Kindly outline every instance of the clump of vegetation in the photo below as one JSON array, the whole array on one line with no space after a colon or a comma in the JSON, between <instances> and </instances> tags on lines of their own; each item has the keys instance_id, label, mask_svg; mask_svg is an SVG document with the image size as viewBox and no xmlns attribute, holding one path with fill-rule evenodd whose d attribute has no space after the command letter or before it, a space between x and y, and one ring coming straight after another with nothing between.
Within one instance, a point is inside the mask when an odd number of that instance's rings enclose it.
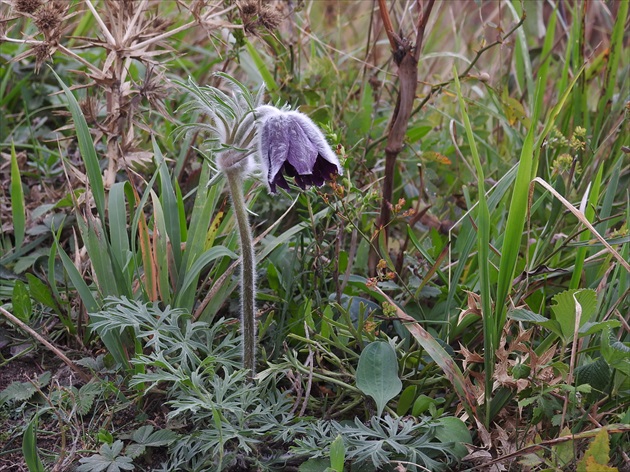
<instances>
[{"instance_id":1,"label":"clump of vegetation","mask_svg":"<svg viewBox=\"0 0 630 472\"><path fill-rule=\"evenodd\" d=\"M0 171L4 185L0 207L0 466L13 470L351 471L436 470L627 470L630 423L630 255L628 194L630 144L628 2L404 2L114 1L0 0Z\"/></svg>"}]
</instances>

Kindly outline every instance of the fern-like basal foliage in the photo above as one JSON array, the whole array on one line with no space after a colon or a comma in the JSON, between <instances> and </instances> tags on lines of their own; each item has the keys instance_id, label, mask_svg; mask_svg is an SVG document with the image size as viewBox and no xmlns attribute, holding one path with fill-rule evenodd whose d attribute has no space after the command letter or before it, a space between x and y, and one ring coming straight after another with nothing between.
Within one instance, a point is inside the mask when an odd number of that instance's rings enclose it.
<instances>
[{"instance_id":1,"label":"fern-like basal foliage","mask_svg":"<svg viewBox=\"0 0 630 472\"><path fill-rule=\"evenodd\" d=\"M253 465L274 462L273 445L281 448L274 456L278 456L282 450L282 444L287 444L297 435L306 434L305 423L292 414L290 401L278 392L261 386L253 387L245 381L245 373L240 371L238 375L226 376L215 376L204 389L192 391L187 394L180 395L169 403L173 409L169 418L177 418L193 425L195 432L187 437L185 443L181 442L173 449L173 455L181 465L182 461L189 466L200 464L208 470L221 470L239 463Z\"/></svg>"},{"instance_id":2,"label":"fern-like basal foliage","mask_svg":"<svg viewBox=\"0 0 630 472\"><path fill-rule=\"evenodd\" d=\"M155 364L167 372L172 372L175 376L179 372L188 375L208 369L210 360L215 359L212 363L236 369L240 364L240 348L232 330L226 327L223 318L211 326L203 322L191 322L191 315L184 310L167 307L163 310L156 304L145 304L125 298L108 297L105 301L102 311L91 314L93 328L102 333L120 333L129 328L133 329L136 338L144 341L146 350L150 350L150 354L138 357L133 363L149 365ZM219 359L216 353L221 353Z\"/></svg>"},{"instance_id":3,"label":"fern-like basal foliage","mask_svg":"<svg viewBox=\"0 0 630 472\"><path fill-rule=\"evenodd\" d=\"M291 449L293 453L310 457L327 457L330 452L330 445L338 434L343 437L346 449L346 458L360 464L371 465L376 469L398 460L405 461L406 470L414 471L418 469L415 464L432 471L444 470L445 464L454 459L451 450L451 444L439 442L435 436L436 424L431 420L418 422L409 418L394 418L386 414L383 418L372 417L368 424L364 424L357 418L354 423L318 422L310 425L306 435L296 440L296 446Z\"/></svg>"},{"instance_id":4,"label":"fern-like basal foliage","mask_svg":"<svg viewBox=\"0 0 630 472\"><path fill-rule=\"evenodd\" d=\"M173 424L186 425L185 432L170 446L169 459L164 470L194 471L253 470L285 470L287 464L296 465L314 457L328 457L331 444L338 435L342 435L346 449L346 459L370 469L395 464L396 460L404 461L408 470L419 470L413 464L435 471L441 470L454 459L452 444L440 442L436 437L437 424L433 420L418 422L409 418L373 417L367 425L357 418L353 424L296 417L291 397L277 388L275 375L262 376L256 383L247 382L247 371L240 369L240 337L234 335L232 326L222 319L212 325L192 321L190 314L180 309L161 308L155 304L145 304L123 298L107 298L103 311L92 314L93 326L103 333L132 329L136 338L143 342L143 353L131 360L132 364L143 367L130 380L129 385L147 390L158 388L166 394L165 404L171 409L166 418Z\"/></svg>"}]
</instances>

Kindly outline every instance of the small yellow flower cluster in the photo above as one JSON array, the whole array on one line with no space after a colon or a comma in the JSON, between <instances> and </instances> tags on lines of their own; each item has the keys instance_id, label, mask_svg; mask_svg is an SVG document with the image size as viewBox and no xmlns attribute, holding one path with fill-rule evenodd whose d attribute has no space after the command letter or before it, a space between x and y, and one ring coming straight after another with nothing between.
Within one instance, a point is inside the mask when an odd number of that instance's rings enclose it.
<instances>
[{"instance_id":1,"label":"small yellow flower cluster","mask_svg":"<svg viewBox=\"0 0 630 472\"><path fill-rule=\"evenodd\" d=\"M396 277L396 273L392 271L388 270L387 263L384 259L380 259L377 265L377 273L376 277L372 277L368 279L366 285L369 289L376 287L378 283L383 281L392 280Z\"/></svg>"},{"instance_id":2,"label":"small yellow flower cluster","mask_svg":"<svg viewBox=\"0 0 630 472\"><path fill-rule=\"evenodd\" d=\"M396 315L396 307L390 303L388 302L383 302L382 307L383 311L383 315L387 318L395 317Z\"/></svg>"}]
</instances>

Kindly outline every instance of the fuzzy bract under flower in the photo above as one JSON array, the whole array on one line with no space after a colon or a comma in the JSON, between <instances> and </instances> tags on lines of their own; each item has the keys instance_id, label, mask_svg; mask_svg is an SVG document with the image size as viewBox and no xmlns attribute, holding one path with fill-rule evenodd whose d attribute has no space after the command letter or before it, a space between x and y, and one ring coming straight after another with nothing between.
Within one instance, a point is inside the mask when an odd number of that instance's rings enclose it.
<instances>
[{"instance_id":1,"label":"fuzzy bract under flower","mask_svg":"<svg viewBox=\"0 0 630 472\"><path fill-rule=\"evenodd\" d=\"M318 127L305 115L299 112L282 110L271 106L261 106L256 109L260 117L261 128L259 130L259 149L263 173L271 193L276 193L276 186L289 190L289 186L284 176L292 177L298 186L303 189L310 185L320 186L334 175L340 174L342 169L338 159Z\"/></svg>"}]
</instances>

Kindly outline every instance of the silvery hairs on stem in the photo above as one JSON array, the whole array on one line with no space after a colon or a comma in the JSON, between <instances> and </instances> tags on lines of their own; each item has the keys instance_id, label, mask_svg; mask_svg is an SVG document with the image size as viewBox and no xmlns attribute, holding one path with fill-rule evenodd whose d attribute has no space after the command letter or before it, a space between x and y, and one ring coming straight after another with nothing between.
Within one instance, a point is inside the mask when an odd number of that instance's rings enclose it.
<instances>
[{"instance_id":1,"label":"silvery hairs on stem","mask_svg":"<svg viewBox=\"0 0 630 472\"><path fill-rule=\"evenodd\" d=\"M241 83L227 74L217 73L216 75L231 83L233 92L231 96L213 86L200 87L190 77L187 83L177 83L189 92L195 100L183 106L182 111L198 110L210 117L210 123L198 123L182 126L183 130L193 128L209 131L212 137L205 142L210 143L217 170L226 177L239 232L242 256L241 279L241 330L243 338L243 363L251 381L255 373L256 329L255 306L256 280L255 257L243 188L243 181L246 176L259 174L271 193L276 193L276 186L290 190L285 175L294 179L296 184L303 189L310 185L322 185L325 181L340 173L342 169L338 159L318 127L305 115L299 112L262 104L264 89L260 88L255 96ZM257 154L258 160L252 157Z\"/></svg>"}]
</instances>

